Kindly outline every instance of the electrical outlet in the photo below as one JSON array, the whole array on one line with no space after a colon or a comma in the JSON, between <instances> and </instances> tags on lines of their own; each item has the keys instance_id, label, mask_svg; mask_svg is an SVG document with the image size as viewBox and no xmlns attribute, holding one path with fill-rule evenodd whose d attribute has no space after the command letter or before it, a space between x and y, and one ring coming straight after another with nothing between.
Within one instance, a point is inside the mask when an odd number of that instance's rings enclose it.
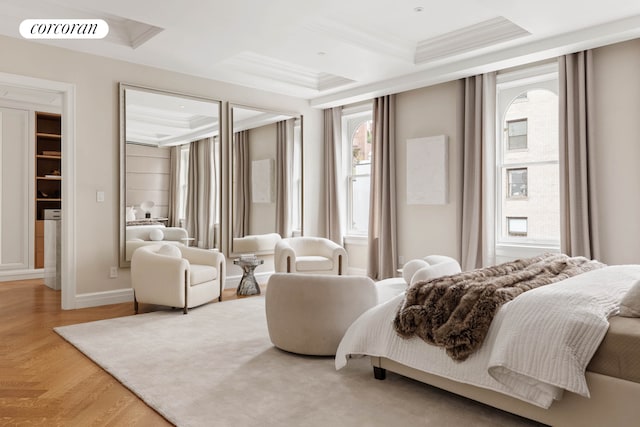
<instances>
[{"instance_id":1,"label":"electrical outlet","mask_svg":"<svg viewBox=\"0 0 640 427\"><path fill-rule=\"evenodd\" d=\"M110 278L117 278L118 274L118 267L113 266L111 267L110 268Z\"/></svg>"},{"instance_id":2,"label":"electrical outlet","mask_svg":"<svg viewBox=\"0 0 640 427\"><path fill-rule=\"evenodd\" d=\"M399 255L398 258L398 263L399 265L403 265L404 263L404 257L403 255Z\"/></svg>"}]
</instances>

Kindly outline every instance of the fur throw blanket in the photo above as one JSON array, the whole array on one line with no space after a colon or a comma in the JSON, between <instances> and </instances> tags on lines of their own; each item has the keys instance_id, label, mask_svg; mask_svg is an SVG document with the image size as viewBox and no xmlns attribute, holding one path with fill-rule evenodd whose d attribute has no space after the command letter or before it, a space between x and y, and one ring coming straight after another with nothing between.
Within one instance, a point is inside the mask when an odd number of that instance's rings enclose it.
<instances>
[{"instance_id":1,"label":"fur throw blanket","mask_svg":"<svg viewBox=\"0 0 640 427\"><path fill-rule=\"evenodd\" d=\"M482 345L494 316L502 305L528 290L556 282L592 270L604 267L604 264L581 257L571 257L561 254L545 254L537 257L519 260L485 268L415 283L407 290L405 299L394 320L394 329L401 336L407 338L416 335L428 343L443 347L451 358L457 361L463 361Z\"/></svg>"}]
</instances>

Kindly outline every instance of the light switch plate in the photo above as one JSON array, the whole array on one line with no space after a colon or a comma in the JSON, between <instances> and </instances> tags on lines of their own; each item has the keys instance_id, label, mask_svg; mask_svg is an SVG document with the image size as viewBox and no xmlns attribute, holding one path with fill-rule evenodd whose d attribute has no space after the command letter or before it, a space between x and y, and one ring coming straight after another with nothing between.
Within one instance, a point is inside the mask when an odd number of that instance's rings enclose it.
<instances>
[{"instance_id":1,"label":"light switch plate","mask_svg":"<svg viewBox=\"0 0 640 427\"><path fill-rule=\"evenodd\" d=\"M105 198L105 194L104 191L97 191L96 194L96 201L99 202L104 202Z\"/></svg>"}]
</instances>

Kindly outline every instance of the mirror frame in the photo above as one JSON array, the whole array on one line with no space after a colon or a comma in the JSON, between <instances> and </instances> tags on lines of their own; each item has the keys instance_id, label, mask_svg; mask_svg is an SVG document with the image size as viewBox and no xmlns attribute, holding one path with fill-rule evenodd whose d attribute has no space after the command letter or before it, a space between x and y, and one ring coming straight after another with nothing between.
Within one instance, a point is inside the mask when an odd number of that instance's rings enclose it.
<instances>
[{"instance_id":1,"label":"mirror frame","mask_svg":"<svg viewBox=\"0 0 640 427\"><path fill-rule=\"evenodd\" d=\"M220 167L217 185L217 194L220 199L218 204L220 211L220 226L224 224L224 210L222 188L223 172L224 168L223 161L223 130L222 101L212 98L132 84L121 82L119 84L119 155L120 159L119 182L120 188L119 207L119 268L130 268L130 261L126 261L126 142L126 90L134 90L207 102L213 102L217 103L218 111L218 124L219 146L217 154L220 159ZM218 245L218 250L222 252L222 232L219 228Z\"/></svg>"},{"instance_id":2,"label":"mirror frame","mask_svg":"<svg viewBox=\"0 0 640 427\"><path fill-rule=\"evenodd\" d=\"M227 132L228 138L227 145L228 149L227 164L228 195L227 200L228 205L227 228L227 252L226 254L228 258L235 258L240 256L243 252L235 252L233 249L234 208L236 194L235 196L233 189L233 180L234 168L233 164L234 152L234 133L233 108L240 108L280 115L285 115L300 119L300 133L301 137L300 152L300 172L301 176L300 183L301 187L300 202L300 235L304 235L304 121L303 115L295 112L275 110L261 107L229 102L227 105ZM263 253L262 255L268 255Z\"/></svg>"}]
</instances>

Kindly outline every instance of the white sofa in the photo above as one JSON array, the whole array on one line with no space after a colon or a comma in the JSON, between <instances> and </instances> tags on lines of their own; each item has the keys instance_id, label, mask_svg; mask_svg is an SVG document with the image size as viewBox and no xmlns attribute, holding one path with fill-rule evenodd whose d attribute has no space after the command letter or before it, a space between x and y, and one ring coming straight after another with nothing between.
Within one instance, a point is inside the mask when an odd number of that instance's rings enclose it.
<instances>
[{"instance_id":1,"label":"white sofa","mask_svg":"<svg viewBox=\"0 0 640 427\"><path fill-rule=\"evenodd\" d=\"M402 277L392 278L386 279L376 282L379 304L386 301L405 291L407 287L417 282L462 272L458 261L451 257L440 255L431 255L423 258L411 260L403 266Z\"/></svg>"},{"instance_id":2,"label":"white sofa","mask_svg":"<svg viewBox=\"0 0 640 427\"><path fill-rule=\"evenodd\" d=\"M329 274L339 275L344 274L347 268L348 262L347 254L344 248L329 239L317 237L309 237L306 236L286 238L278 241L275 247L274 256L275 272L298 273Z\"/></svg>"},{"instance_id":3,"label":"white sofa","mask_svg":"<svg viewBox=\"0 0 640 427\"><path fill-rule=\"evenodd\" d=\"M250 253L260 255L273 254L276 244L281 240L281 236L277 233L265 233L267 234L249 235L242 237L237 237L233 239L233 251L239 253Z\"/></svg>"},{"instance_id":4,"label":"white sofa","mask_svg":"<svg viewBox=\"0 0 640 427\"><path fill-rule=\"evenodd\" d=\"M171 245L167 243L143 246L134 252L131 262L131 279L134 292L134 307L137 314L139 302L174 307L181 307L186 315L189 308L204 304L215 299L220 300L226 276L226 261L224 255L216 250L210 250L191 247Z\"/></svg>"},{"instance_id":5,"label":"white sofa","mask_svg":"<svg viewBox=\"0 0 640 427\"><path fill-rule=\"evenodd\" d=\"M175 245L185 245L188 234L186 229L178 227L166 227L161 224L156 224L152 225L141 225L127 226L125 234L125 260L130 261L135 250L143 246L156 245L160 243L165 243Z\"/></svg>"}]
</instances>

